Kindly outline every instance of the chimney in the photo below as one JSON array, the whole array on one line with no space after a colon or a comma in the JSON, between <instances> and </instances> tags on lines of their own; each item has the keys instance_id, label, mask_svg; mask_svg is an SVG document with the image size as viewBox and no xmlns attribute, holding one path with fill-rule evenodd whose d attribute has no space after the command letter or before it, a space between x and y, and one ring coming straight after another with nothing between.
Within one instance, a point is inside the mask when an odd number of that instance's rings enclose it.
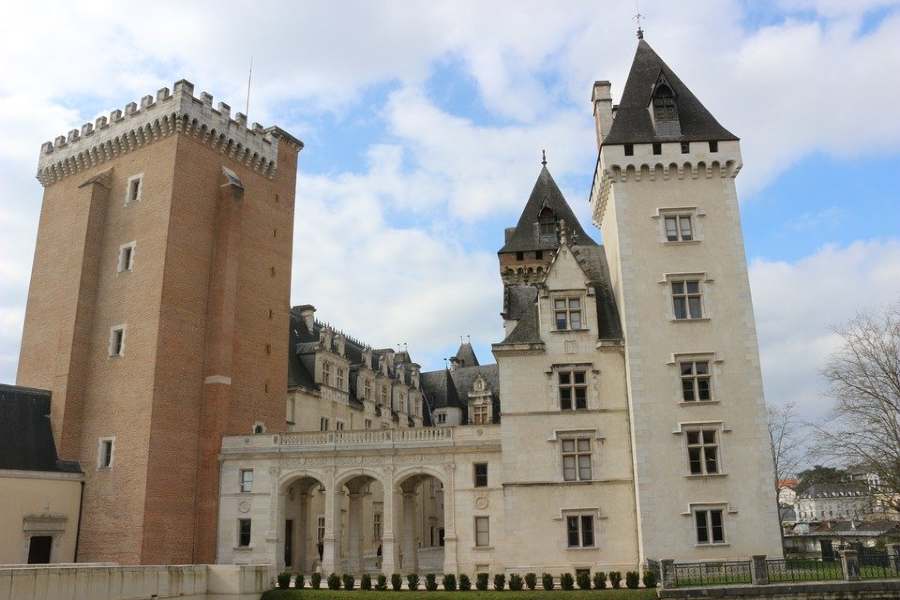
<instances>
[{"instance_id":1,"label":"chimney","mask_svg":"<svg viewBox=\"0 0 900 600\"><path fill-rule=\"evenodd\" d=\"M313 330L315 318L315 314L316 310L314 306L307 304L299 307L299 313L305 324L307 328L310 332Z\"/></svg>"},{"instance_id":2,"label":"chimney","mask_svg":"<svg viewBox=\"0 0 900 600\"><path fill-rule=\"evenodd\" d=\"M598 151L603 140L608 134L612 125L613 119L611 92L611 85L609 81L595 81L593 88L592 97L593 109L595 120L598 147Z\"/></svg>"},{"instance_id":3,"label":"chimney","mask_svg":"<svg viewBox=\"0 0 900 600\"><path fill-rule=\"evenodd\" d=\"M455 356L454 357L450 357L449 361L450 365L450 369L449 367L450 372L454 372L457 368L461 366L461 362L460 359Z\"/></svg>"},{"instance_id":4,"label":"chimney","mask_svg":"<svg viewBox=\"0 0 900 600\"><path fill-rule=\"evenodd\" d=\"M505 228L504 232L505 238L505 243L508 244L512 238L517 228L513 227L509 227L511 228Z\"/></svg>"}]
</instances>

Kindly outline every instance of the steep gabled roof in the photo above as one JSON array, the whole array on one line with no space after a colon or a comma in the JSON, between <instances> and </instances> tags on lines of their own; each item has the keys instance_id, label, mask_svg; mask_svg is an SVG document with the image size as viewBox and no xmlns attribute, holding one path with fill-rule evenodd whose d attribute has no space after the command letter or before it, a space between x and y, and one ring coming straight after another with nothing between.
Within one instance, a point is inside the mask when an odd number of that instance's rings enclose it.
<instances>
[{"instance_id":1,"label":"steep gabled roof","mask_svg":"<svg viewBox=\"0 0 900 600\"><path fill-rule=\"evenodd\" d=\"M543 166L524 209L513 232L499 253L556 249L559 245L558 240L549 241L540 237L538 226L538 217L543 209L548 208L552 211L555 219L565 221L570 238L574 237L580 244L587 245L597 244L585 233L572 210L546 167Z\"/></svg>"},{"instance_id":2,"label":"steep gabled roof","mask_svg":"<svg viewBox=\"0 0 900 600\"><path fill-rule=\"evenodd\" d=\"M59 460L51 430L50 413L51 393L47 391L10 385L0 384L0 469L80 473L81 469L77 462Z\"/></svg>"},{"instance_id":3,"label":"steep gabled roof","mask_svg":"<svg viewBox=\"0 0 900 600\"><path fill-rule=\"evenodd\" d=\"M463 342L460 346L454 358L457 362L459 366L467 367L480 365L470 342Z\"/></svg>"},{"instance_id":4,"label":"steep gabled roof","mask_svg":"<svg viewBox=\"0 0 900 600\"><path fill-rule=\"evenodd\" d=\"M646 143L672 141L735 140L739 139L723 127L689 89L644 40L640 40L610 131L603 141L603 145L615 145L627 143ZM681 132L680 136L657 136L648 108L652 91L661 76L671 88L675 96Z\"/></svg>"}]
</instances>

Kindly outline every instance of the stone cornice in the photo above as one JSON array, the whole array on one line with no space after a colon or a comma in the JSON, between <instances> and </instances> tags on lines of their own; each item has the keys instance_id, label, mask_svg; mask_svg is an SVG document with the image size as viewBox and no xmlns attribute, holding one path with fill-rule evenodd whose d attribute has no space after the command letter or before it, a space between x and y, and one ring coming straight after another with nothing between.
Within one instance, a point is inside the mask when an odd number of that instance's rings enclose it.
<instances>
[{"instance_id":1,"label":"stone cornice","mask_svg":"<svg viewBox=\"0 0 900 600\"><path fill-rule=\"evenodd\" d=\"M278 145L281 141L302 149L302 142L276 127L264 128L257 122L248 127L246 115L238 112L232 120L229 106L221 101L213 108L213 96L203 91L198 99L193 96L194 85L184 79L175 83L173 93L167 88L160 89L155 97L148 95L142 98L139 106L133 102L126 105L125 110L113 110L108 117L98 117L94 123L86 123L81 127L42 145L38 163L37 179L45 186L177 133L193 136L198 141L269 178L274 177L277 167Z\"/></svg>"}]
</instances>

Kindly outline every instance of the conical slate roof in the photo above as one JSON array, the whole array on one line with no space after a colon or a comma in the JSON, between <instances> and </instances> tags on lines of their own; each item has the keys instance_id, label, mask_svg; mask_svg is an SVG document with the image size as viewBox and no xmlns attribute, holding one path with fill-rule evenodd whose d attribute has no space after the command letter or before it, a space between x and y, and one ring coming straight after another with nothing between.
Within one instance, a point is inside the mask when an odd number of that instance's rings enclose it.
<instances>
[{"instance_id":1,"label":"conical slate roof","mask_svg":"<svg viewBox=\"0 0 900 600\"><path fill-rule=\"evenodd\" d=\"M498 253L555 249L559 247L559 240L542 239L539 233L538 216L546 206L552 211L557 220L564 220L570 237L576 240L581 245L597 245L585 232L546 167L543 166L513 233Z\"/></svg>"},{"instance_id":2,"label":"conical slate roof","mask_svg":"<svg viewBox=\"0 0 900 600\"><path fill-rule=\"evenodd\" d=\"M480 365L478 361L471 343L466 342L461 344L455 356L455 358L459 365L467 367Z\"/></svg>"},{"instance_id":3,"label":"conical slate roof","mask_svg":"<svg viewBox=\"0 0 900 600\"><path fill-rule=\"evenodd\" d=\"M603 145L615 145L629 143L647 143L669 141L737 140L738 138L720 124L689 89L655 52L643 38L639 43L610 131L603 141ZM660 136L656 133L649 110L652 89L659 79L661 74L674 92L681 131L681 136Z\"/></svg>"}]
</instances>

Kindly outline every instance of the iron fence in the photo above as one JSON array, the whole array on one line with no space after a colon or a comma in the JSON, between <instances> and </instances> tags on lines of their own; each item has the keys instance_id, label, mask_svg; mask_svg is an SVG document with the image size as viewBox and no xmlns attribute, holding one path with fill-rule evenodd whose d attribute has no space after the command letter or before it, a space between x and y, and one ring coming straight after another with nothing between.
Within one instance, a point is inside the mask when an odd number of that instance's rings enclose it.
<instances>
[{"instance_id":1,"label":"iron fence","mask_svg":"<svg viewBox=\"0 0 900 600\"><path fill-rule=\"evenodd\" d=\"M677 563L673 564L675 586L679 587L751 583L750 560L745 561L729 561L686 563Z\"/></svg>"},{"instance_id":2,"label":"iron fence","mask_svg":"<svg viewBox=\"0 0 900 600\"><path fill-rule=\"evenodd\" d=\"M767 559L766 564L767 576L769 583L840 580L844 578L840 561L827 561L812 559Z\"/></svg>"},{"instance_id":3,"label":"iron fence","mask_svg":"<svg viewBox=\"0 0 900 600\"><path fill-rule=\"evenodd\" d=\"M900 577L900 555L891 554L884 550L880 550L872 548L861 548L858 553L860 572L860 578L867 579L874 579L895 578Z\"/></svg>"}]
</instances>

